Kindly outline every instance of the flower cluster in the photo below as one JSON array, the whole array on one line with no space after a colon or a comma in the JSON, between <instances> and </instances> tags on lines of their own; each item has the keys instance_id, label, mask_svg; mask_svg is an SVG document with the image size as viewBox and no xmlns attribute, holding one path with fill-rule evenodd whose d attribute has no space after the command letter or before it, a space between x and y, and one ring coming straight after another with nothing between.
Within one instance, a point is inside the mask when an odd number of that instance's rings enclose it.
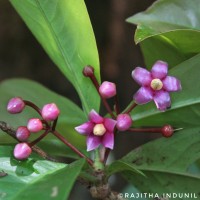
<instances>
[{"instance_id":1,"label":"flower cluster","mask_svg":"<svg viewBox=\"0 0 200 200\"><path fill-rule=\"evenodd\" d=\"M90 78L97 90L108 112L112 118L104 118L99 115L96 111L92 110L89 114L89 121L79 126L75 127L76 131L81 134L87 136L87 151L93 150L97 148L101 145L106 148L113 149L114 145L114 139L116 131L142 131L157 132L161 133L165 137L170 137L174 132L173 128L169 125L165 125L161 128L147 129L139 129L129 128L133 125L133 120L129 114L132 109L137 105L141 104L145 104L153 100L159 110L164 111L171 106L171 102L169 92L181 91L181 85L180 81L176 78L172 76L168 76L168 64L162 61L157 61L153 66L150 72L145 69L140 67L136 67L132 72L132 77L141 87L136 93L133 98L134 102L126 112L119 113L119 106L117 100L115 103L115 115L106 100L110 98L115 96L115 100L117 95L116 88L116 84L106 81L99 85L97 80L94 74L94 69L90 66L86 66L83 71L83 73L85 76Z\"/></svg>"},{"instance_id":2,"label":"flower cluster","mask_svg":"<svg viewBox=\"0 0 200 200\"><path fill-rule=\"evenodd\" d=\"M33 133L37 133L41 131L42 130L46 130L49 121L50 122L56 120L59 115L60 112L55 103L47 104L43 106L42 110L39 109L36 105L31 102L24 100L23 99L19 97L15 97L15 98L10 99L7 105L7 111L12 114L15 114L20 113L24 110L25 106L29 106L36 110L41 116L42 119L36 118L32 118L28 120L27 126L19 126L16 131L16 137L19 142L15 147L14 150L14 155L16 159L22 160L28 158L32 151L31 146L33 146L35 142L29 143L28 144L28 140L32 132ZM46 131L45 134L46 136Z\"/></svg>"},{"instance_id":3,"label":"flower cluster","mask_svg":"<svg viewBox=\"0 0 200 200\"><path fill-rule=\"evenodd\" d=\"M131 103L123 112L121 112L117 96L116 86L113 82L104 81L100 86L94 74L94 69L90 66L86 66L83 71L84 76L89 77L97 90L107 111L110 116L103 117L98 114L94 109L90 111L87 122L75 127L75 130L80 134L86 136L87 151L92 151L102 146L102 152L104 152L103 161L104 163L106 159L106 155L114 148L115 135L119 132L125 131L138 132L155 132L160 133L165 137L169 137L173 135L174 131L173 127L170 125L165 125L161 127L147 128L138 128L132 127L133 123L130 113L137 105L148 103L153 100L159 110L164 111L171 106L171 102L169 92L173 92L181 90L181 84L179 80L172 76L168 76L168 64L162 61L157 61L153 66L150 72L143 68L137 67L133 70L132 75L133 79L142 87L135 94ZM24 100L19 97L15 97L8 102L7 111L12 114L16 114L22 112L26 106L32 107L40 116L40 118L32 118L28 120L27 125L18 127L16 131L16 138L19 142L14 149L14 155L16 159L22 160L28 158L32 151L32 147L42 139L50 132L66 145L69 147L81 157L85 158L89 164L93 166L93 161L82 153L55 130L57 121L60 111L55 103L46 104L40 109L32 102ZM44 131L38 138L33 141L29 142L30 136L41 131ZM112 110L107 101L114 96L114 101L115 103Z\"/></svg>"}]
</instances>

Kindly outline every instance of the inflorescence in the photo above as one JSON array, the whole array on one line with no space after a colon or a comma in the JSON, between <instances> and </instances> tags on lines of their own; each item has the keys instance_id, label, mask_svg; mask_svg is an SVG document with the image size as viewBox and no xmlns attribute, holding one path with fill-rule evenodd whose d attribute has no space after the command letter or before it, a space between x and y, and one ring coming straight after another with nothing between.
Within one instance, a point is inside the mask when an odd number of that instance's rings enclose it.
<instances>
[{"instance_id":1,"label":"inflorescence","mask_svg":"<svg viewBox=\"0 0 200 200\"><path fill-rule=\"evenodd\" d=\"M98 114L95 110L91 110L88 116L88 121L74 128L79 134L87 136L86 142L87 146L87 151L91 151L100 148L103 153L101 156L102 162L105 163L110 151L114 148L114 142L116 134L123 131L136 132L144 132L161 133L163 137L168 137L172 136L175 130L171 125L164 125L161 127L153 127L141 128L133 127L133 120L130 114L131 111L138 105L147 103L153 100L159 110L164 111L171 106L171 102L169 92L181 91L181 83L177 78L167 75L168 71L168 64L162 61L157 61L153 66L150 72L143 68L137 67L133 70L132 75L133 79L142 87L135 94L131 103L122 113L120 109L117 96L116 84L106 81L99 85L94 73L94 68L90 66L83 67L83 75L90 78L97 91L100 96L103 103L108 112L109 116L103 117ZM81 157L85 158L90 165L93 165L93 161L82 153L65 139L56 129L57 122L60 112L56 104L52 103L44 105L42 109L38 107L32 102L23 99L19 97L15 97L8 102L7 111L12 114L16 114L22 112L26 106L32 107L39 115L39 118L32 118L28 120L27 126L21 126L16 129L16 138L19 142L14 149L14 158L21 160L28 158L32 151L31 147L39 142L50 133L51 133L69 147ZM112 110L107 101L108 99L114 97L115 103ZM40 134L37 138L31 142L29 141L31 134Z\"/></svg>"}]
</instances>

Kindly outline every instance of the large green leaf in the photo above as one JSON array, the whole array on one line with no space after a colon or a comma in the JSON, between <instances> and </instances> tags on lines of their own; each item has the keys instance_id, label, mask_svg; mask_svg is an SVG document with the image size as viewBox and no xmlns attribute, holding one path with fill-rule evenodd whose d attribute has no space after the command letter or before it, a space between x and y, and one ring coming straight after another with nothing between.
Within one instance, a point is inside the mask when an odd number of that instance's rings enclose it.
<instances>
[{"instance_id":1,"label":"large green leaf","mask_svg":"<svg viewBox=\"0 0 200 200\"><path fill-rule=\"evenodd\" d=\"M60 200L66 200L73 186L75 181L81 170L84 164L84 160L80 160L68 165L59 163L55 163L44 160L38 160L34 157L29 159L25 161L17 161L12 157L12 153L13 147L7 146L0 146L0 171L4 171L8 175L0 178L0 199L10 200L29 199L47 200L51 199Z\"/></svg>"},{"instance_id":2,"label":"large green leaf","mask_svg":"<svg viewBox=\"0 0 200 200\"><path fill-rule=\"evenodd\" d=\"M32 109L27 107L22 113L16 115L10 114L7 112L6 108L8 100L16 96L19 96L26 100L34 102L38 107L42 108L44 104L53 102L57 104L61 112L58 122L58 129L61 133L67 137L69 141L76 145L81 146L85 143L85 138L81 136L76 132L74 131L74 127L80 124L86 120L83 111L77 106L72 102L66 98L59 95L49 90L43 86L33 81L28 80L24 79L12 79L4 81L0 84L0 97L1 101L0 108L1 112L0 113L0 120L8 123L15 128L22 125L26 125L29 118L38 117L38 114ZM0 133L1 143L6 141L10 142L10 138L4 133Z\"/></svg>"},{"instance_id":3,"label":"large green leaf","mask_svg":"<svg viewBox=\"0 0 200 200\"><path fill-rule=\"evenodd\" d=\"M134 150L122 159L122 161L135 166L135 167L143 172L147 177L141 176L137 174L132 175L128 172L122 172L123 176L134 185L142 192L163 194L164 193L194 193L200 198L200 173L191 173L190 166L191 165L200 158L200 139L199 134L200 128L194 128L192 129L186 129L182 131L178 132L171 138L162 138L146 144ZM174 198L184 200L189 198Z\"/></svg>"},{"instance_id":4,"label":"large green leaf","mask_svg":"<svg viewBox=\"0 0 200 200\"><path fill-rule=\"evenodd\" d=\"M154 3L150 8L143 12L137 14L127 19L127 21L134 24L137 24L137 29L135 35L135 39L136 43L142 42L141 44L145 59L146 63L151 66L156 60L162 58L166 61L172 66L180 63L180 58L182 62L192 55L196 54L200 52L200 25L199 21L200 17L200 7L199 0L159 0ZM175 56L177 54L177 60ZM172 53L174 56L171 57ZM152 41L152 37L154 38Z\"/></svg>"},{"instance_id":5,"label":"large green leaf","mask_svg":"<svg viewBox=\"0 0 200 200\"><path fill-rule=\"evenodd\" d=\"M23 19L29 28L55 63L67 78L69 79L76 89L81 99L84 110L88 113L92 109L98 110L100 99L94 87L87 78L82 75L82 71L83 67L89 64L95 68L95 73L99 81L100 78L98 55L94 35L85 4L83 0L33 0L10 0L12 4Z\"/></svg>"},{"instance_id":6,"label":"large green leaf","mask_svg":"<svg viewBox=\"0 0 200 200\"><path fill-rule=\"evenodd\" d=\"M199 66L200 60L200 53L192 58L182 63L171 70L170 70L169 74L173 75L181 80L182 88L182 92L171 93L172 101L171 108L164 112L157 111L155 104L152 102L145 105L140 105L135 108L131 113L135 126L155 126L153 125L161 126L165 124L170 124L174 126L185 128L185 127L189 127L200 126L200 81L198 81L200 76L200 70Z\"/></svg>"}]
</instances>

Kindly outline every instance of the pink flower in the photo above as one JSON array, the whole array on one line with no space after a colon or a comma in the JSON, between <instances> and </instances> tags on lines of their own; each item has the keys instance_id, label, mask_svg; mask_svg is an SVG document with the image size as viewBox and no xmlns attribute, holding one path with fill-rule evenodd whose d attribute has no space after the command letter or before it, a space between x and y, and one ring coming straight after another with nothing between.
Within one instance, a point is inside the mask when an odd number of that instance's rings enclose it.
<instances>
[{"instance_id":1,"label":"pink flower","mask_svg":"<svg viewBox=\"0 0 200 200\"><path fill-rule=\"evenodd\" d=\"M116 124L116 121L112 119L108 118L104 118L99 115L95 110L92 110L89 114L89 121L79 126L75 127L75 130L81 134L86 135L87 137L87 151L90 151L95 149L101 144L105 147L111 149L113 149L114 143L114 128Z\"/></svg>"},{"instance_id":2,"label":"pink flower","mask_svg":"<svg viewBox=\"0 0 200 200\"><path fill-rule=\"evenodd\" d=\"M140 67L136 67L134 71L133 69L132 76L133 78L141 87L134 96L134 98L137 104L144 104L149 102L153 99L158 109L162 111L166 110L171 104L169 92L173 92L181 90L181 85L180 81L176 78L172 76L167 76L168 70L168 64L162 61L157 61L153 66L150 72L145 69Z\"/></svg>"}]
</instances>

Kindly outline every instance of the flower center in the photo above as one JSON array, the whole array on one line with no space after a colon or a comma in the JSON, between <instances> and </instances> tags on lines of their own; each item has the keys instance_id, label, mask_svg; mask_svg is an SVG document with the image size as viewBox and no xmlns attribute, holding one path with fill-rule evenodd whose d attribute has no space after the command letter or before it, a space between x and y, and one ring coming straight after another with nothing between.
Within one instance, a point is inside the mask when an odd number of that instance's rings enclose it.
<instances>
[{"instance_id":1,"label":"flower center","mask_svg":"<svg viewBox=\"0 0 200 200\"><path fill-rule=\"evenodd\" d=\"M93 129L93 134L97 136L101 136L105 134L106 130L103 124L96 124Z\"/></svg>"},{"instance_id":2,"label":"flower center","mask_svg":"<svg viewBox=\"0 0 200 200\"><path fill-rule=\"evenodd\" d=\"M159 79L154 79L150 82L152 83L150 84L152 89L155 90L161 90L163 86L163 84L161 80Z\"/></svg>"}]
</instances>

